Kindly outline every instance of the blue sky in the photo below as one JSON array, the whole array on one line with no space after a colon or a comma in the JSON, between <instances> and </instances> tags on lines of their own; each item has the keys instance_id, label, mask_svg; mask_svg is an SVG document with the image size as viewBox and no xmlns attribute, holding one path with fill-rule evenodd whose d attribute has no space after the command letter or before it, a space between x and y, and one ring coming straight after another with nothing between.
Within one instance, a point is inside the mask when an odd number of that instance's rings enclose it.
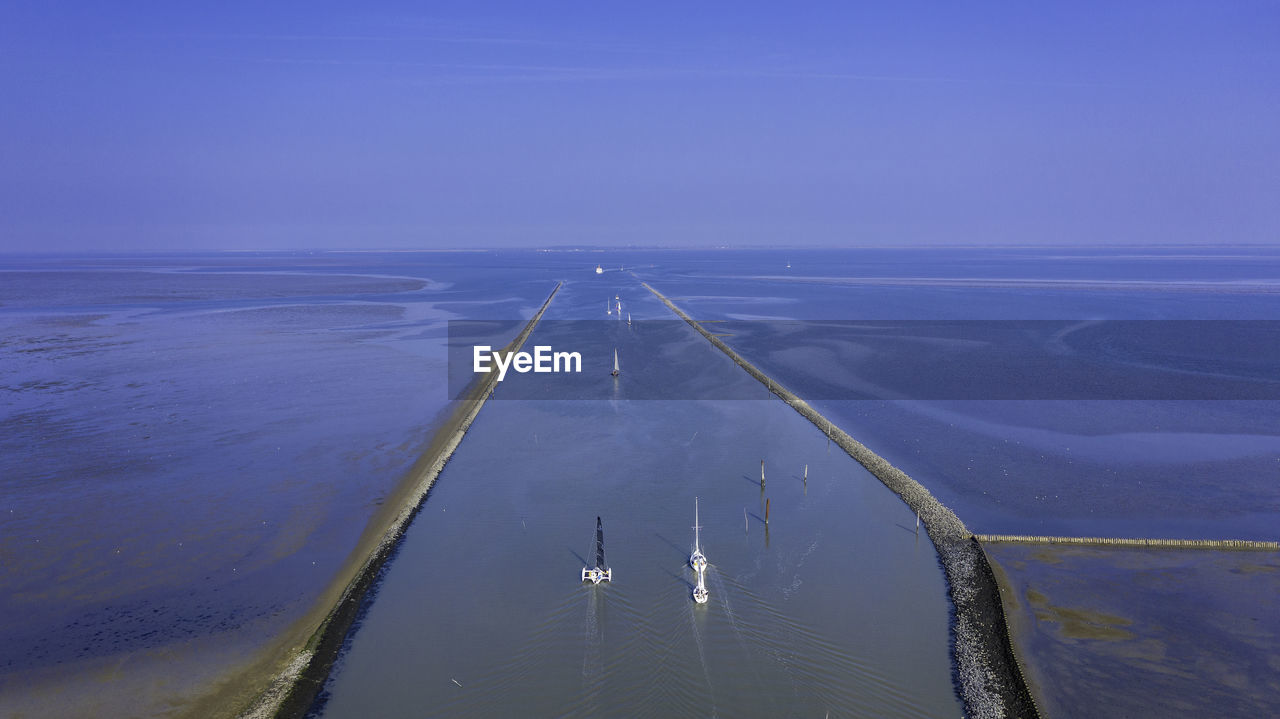
<instances>
[{"instance_id":1,"label":"blue sky","mask_svg":"<svg viewBox=\"0 0 1280 719\"><path fill-rule=\"evenodd\" d=\"M0 250L379 248L568 245L771 245L1280 243L1280 2L1205 2L811 3L350 3L246 4L6 2L0 15Z\"/></svg>"}]
</instances>

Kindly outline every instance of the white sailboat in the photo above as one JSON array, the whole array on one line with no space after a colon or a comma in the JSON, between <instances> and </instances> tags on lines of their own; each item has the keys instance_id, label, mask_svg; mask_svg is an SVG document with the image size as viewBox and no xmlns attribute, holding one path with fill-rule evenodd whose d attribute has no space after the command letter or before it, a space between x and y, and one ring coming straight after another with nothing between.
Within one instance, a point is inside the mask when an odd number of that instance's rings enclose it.
<instances>
[{"instance_id":1,"label":"white sailboat","mask_svg":"<svg viewBox=\"0 0 1280 719\"><path fill-rule=\"evenodd\" d=\"M629 312L627 314L627 322L628 326L631 326L631 316Z\"/></svg>"},{"instance_id":2,"label":"white sailboat","mask_svg":"<svg viewBox=\"0 0 1280 719\"><path fill-rule=\"evenodd\" d=\"M595 269L595 273L597 274L601 274L603 273L603 269L601 265L599 263Z\"/></svg>"},{"instance_id":3,"label":"white sailboat","mask_svg":"<svg viewBox=\"0 0 1280 719\"><path fill-rule=\"evenodd\" d=\"M708 562L700 547L700 525L698 515L698 500L695 496L695 524L693 528L695 531L695 541L692 553L689 560L691 567L700 572L707 566Z\"/></svg>"},{"instance_id":4,"label":"white sailboat","mask_svg":"<svg viewBox=\"0 0 1280 719\"><path fill-rule=\"evenodd\" d=\"M690 564L695 570L697 574L697 583L692 594L694 601L699 604L705 604L708 600L708 593L705 583L705 573L708 565L708 561L701 551L700 544L700 524L698 516L698 501L695 496L695 541L693 551L690 557Z\"/></svg>"},{"instance_id":5,"label":"white sailboat","mask_svg":"<svg viewBox=\"0 0 1280 719\"><path fill-rule=\"evenodd\" d=\"M582 582L590 581L594 584L598 584L602 581L612 581L612 570L606 565L603 544L603 531L601 518L597 516L596 541L596 566L592 568L584 567L581 571Z\"/></svg>"},{"instance_id":6,"label":"white sailboat","mask_svg":"<svg viewBox=\"0 0 1280 719\"><path fill-rule=\"evenodd\" d=\"M614 354L614 362L613 369L611 373L612 377L618 377L620 373L618 355L615 347Z\"/></svg>"},{"instance_id":7,"label":"white sailboat","mask_svg":"<svg viewBox=\"0 0 1280 719\"><path fill-rule=\"evenodd\" d=\"M607 315L612 315L612 302L608 300L607 301L606 303Z\"/></svg>"}]
</instances>

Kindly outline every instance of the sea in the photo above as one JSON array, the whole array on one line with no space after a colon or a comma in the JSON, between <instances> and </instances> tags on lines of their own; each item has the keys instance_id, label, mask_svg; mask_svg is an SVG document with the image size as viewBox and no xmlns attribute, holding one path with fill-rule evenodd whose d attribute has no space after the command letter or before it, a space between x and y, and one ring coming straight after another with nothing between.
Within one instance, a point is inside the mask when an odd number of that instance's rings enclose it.
<instances>
[{"instance_id":1,"label":"sea","mask_svg":"<svg viewBox=\"0 0 1280 719\"><path fill-rule=\"evenodd\" d=\"M1279 249L1258 247L1042 248L609 250L6 255L0 265L0 713L172 715L224 682L320 600L443 422L464 371L455 340L503 346L560 286L532 340L581 352L593 390L577 396L535 374L514 375L497 390L432 490L371 595L314 713L322 715L639 714L960 716L949 653L949 608L937 556L904 504L668 311L643 285L653 287L866 445L924 484L975 532L1104 536L1273 539L1280 524ZM697 496L712 601L694 606L687 560ZM593 552L595 517L602 517L614 582L585 588L577 575ZM622 369L617 382L607 376L614 348Z\"/></svg>"}]
</instances>

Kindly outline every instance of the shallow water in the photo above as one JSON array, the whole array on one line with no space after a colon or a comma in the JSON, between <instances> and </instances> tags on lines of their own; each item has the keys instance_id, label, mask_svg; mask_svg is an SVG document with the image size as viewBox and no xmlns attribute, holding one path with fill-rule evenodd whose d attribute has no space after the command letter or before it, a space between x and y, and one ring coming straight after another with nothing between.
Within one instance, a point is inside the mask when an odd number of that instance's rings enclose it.
<instances>
[{"instance_id":1,"label":"shallow water","mask_svg":"<svg viewBox=\"0 0 1280 719\"><path fill-rule=\"evenodd\" d=\"M309 608L354 547L366 522L416 459L448 397L443 390L445 323L457 316L530 316L554 284L550 276L527 268L478 281L473 265L429 256L383 258L382 265L283 255L7 259L0 288L0 517L0 713L63 706L56 714L151 714L176 705L246 658Z\"/></svg>"},{"instance_id":2,"label":"shallow water","mask_svg":"<svg viewBox=\"0 0 1280 719\"><path fill-rule=\"evenodd\" d=\"M864 443L927 486L975 531L991 533L1066 534L1269 539L1280 521L1280 484L1273 481L1280 454L1280 402L1272 398L1279 376L1273 351L1247 346L1250 356L1195 332L1156 333L1164 344L1139 343L1125 325L1101 320L1161 320L1150 327L1178 328L1180 320L1229 320L1218 328L1241 326L1239 321L1280 320L1280 252L1266 248L1209 251L905 250L756 254L752 262L692 263L640 273L698 320L731 320L722 327L743 326L734 320L783 320L749 325L759 336L744 332L723 338L749 360L798 393ZM819 331L822 319L972 322L979 328L1031 321L1091 322L1067 341L1100 367L1070 382L1107 383L1137 398L1117 401L1095 386L1073 400L1070 387L1035 383L1033 396L1019 397L1015 381L1027 374L1018 364L1013 378L984 365L970 384L941 385L953 398L941 393L928 364L965 356L951 347L923 346L910 366ZM1238 394L1213 394L1224 369L1259 384ZM879 391L886 400L848 400L855 394ZM1042 350L1051 356L1057 338L1048 337ZM980 356L998 356L1004 347L995 345ZM1275 341L1269 328L1258 336Z\"/></svg>"},{"instance_id":3,"label":"shallow water","mask_svg":"<svg viewBox=\"0 0 1280 719\"><path fill-rule=\"evenodd\" d=\"M1280 557L1273 551L1148 550L988 544L987 553L998 563L1012 588L1012 601L1006 601L1012 616L1016 645L1037 686L1037 694L1049 716L1198 716L1211 717L1274 716L1280 713L1280 668L1275 650L1280 641L1280 624L1273 599L1280 590Z\"/></svg>"}]
</instances>

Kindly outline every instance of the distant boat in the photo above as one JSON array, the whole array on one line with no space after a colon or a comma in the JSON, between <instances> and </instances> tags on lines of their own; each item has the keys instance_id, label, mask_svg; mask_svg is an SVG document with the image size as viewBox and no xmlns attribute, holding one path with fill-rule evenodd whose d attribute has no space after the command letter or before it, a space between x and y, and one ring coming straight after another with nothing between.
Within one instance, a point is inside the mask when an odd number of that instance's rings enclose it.
<instances>
[{"instance_id":1,"label":"distant boat","mask_svg":"<svg viewBox=\"0 0 1280 719\"><path fill-rule=\"evenodd\" d=\"M786 264L786 268L789 269L791 268L791 263L788 261Z\"/></svg>"},{"instance_id":2,"label":"distant boat","mask_svg":"<svg viewBox=\"0 0 1280 719\"><path fill-rule=\"evenodd\" d=\"M695 531L695 541L692 553L689 560L691 566L696 570L700 572L705 569L708 563L705 555L701 552L700 543L700 530L701 528L698 517L698 500L695 496L695 524L693 528Z\"/></svg>"},{"instance_id":3,"label":"distant boat","mask_svg":"<svg viewBox=\"0 0 1280 719\"><path fill-rule=\"evenodd\" d=\"M620 373L618 355L615 347L614 354L614 365L611 374L614 377L618 377Z\"/></svg>"},{"instance_id":4,"label":"distant boat","mask_svg":"<svg viewBox=\"0 0 1280 719\"><path fill-rule=\"evenodd\" d=\"M595 273L598 274L602 274L603 272L602 266L598 264L596 268L595 269Z\"/></svg>"},{"instance_id":5,"label":"distant boat","mask_svg":"<svg viewBox=\"0 0 1280 719\"><path fill-rule=\"evenodd\" d=\"M706 588L704 579L705 569L698 571L697 584L693 591L693 598L696 603L701 604L707 603L708 599L708 592Z\"/></svg>"},{"instance_id":6,"label":"distant boat","mask_svg":"<svg viewBox=\"0 0 1280 719\"><path fill-rule=\"evenodd\" d=\"M607 315L612 315L612 302L608 300L607 299L606 305L607 311Z\"/></svg>"},{"instance_id":7,"label":"distant boat","mask_svg":"<svg viewBox=\"0 0 1280 719\"><path fill-rule=\"evenodd\" d=\"M627 322L628 326L631 326L631 317L629 311L627 314Z\"/></svg>"},{"instance_id":8,"label":"distant boat","mask_svg":"<svg viewBox=\"0 0 1280 719\"><path fill-rule=\"evenodd\" d=\"M582 582L590 581L594 584L598 584L602 581L611 581L612 577L611 569L607 567L604 554L602 520L597 516L596 539L596 566L592 568L583 567L581 571Z\"/></svg>"}]
</instances>

